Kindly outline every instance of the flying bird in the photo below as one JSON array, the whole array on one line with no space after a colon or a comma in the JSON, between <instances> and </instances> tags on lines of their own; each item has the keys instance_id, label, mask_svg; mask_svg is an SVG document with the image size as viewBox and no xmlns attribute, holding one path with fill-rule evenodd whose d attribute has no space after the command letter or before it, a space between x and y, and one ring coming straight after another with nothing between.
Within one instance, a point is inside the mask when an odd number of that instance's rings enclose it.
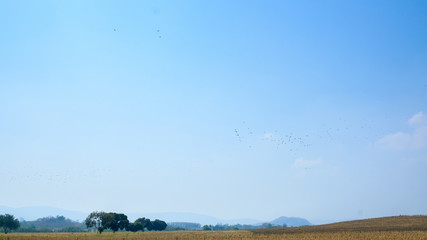
<instances>
[{"instance_id":1,"label":"flying bird","mask_svg":"<svg viewBox=\"0 0 427 240\"><path fill-rule=\"evenodd\" d=\"M239 141L240 142L241 142L241 138L239 132L238 133L237 129L234 130L237 137Z\"/></svg>"}]
</instances>

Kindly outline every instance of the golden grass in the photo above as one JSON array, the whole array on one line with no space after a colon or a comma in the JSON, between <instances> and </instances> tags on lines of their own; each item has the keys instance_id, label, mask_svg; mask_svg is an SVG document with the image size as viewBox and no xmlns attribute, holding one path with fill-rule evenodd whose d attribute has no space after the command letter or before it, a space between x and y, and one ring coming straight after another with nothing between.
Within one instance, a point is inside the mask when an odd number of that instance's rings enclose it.
<instances>
[{"instance_id":1,"label":"golden grass","mask_svg":"<svg viewBox=\"0 0 427 240\"><path fill-rule=\"evenodd\" d=\"M98 233L24 233L0 234L0 240L93 240L97 239L102 240L190 240L198 239L213 240L253 240L257 239L264 240L274 240L278 239L295 240L319 240L328 239L332 240L345 239L395 240L402 239L423 239L427 240L427 216L400 216L396 217L392 217L369 219L313 226L271 229L242 230L238 231L191 231L169 232L141 232L135 233L125 232L96 234Z\"/></svg>"},{"instance_id":2,"label":"golden grass","mask_svg":"<svg viewBox=\"0 0 427 240\"><path fill-rule=\"evenodd\" d=\"M383 240L418 239L427 239L427 231L406 231L402 232L392 231L370 232L346 232L324 233L304 233L282 234L256 234L249 231L241 230L243 231L223 231L205 232L201 231L183 232L161 232L127 233L123 232L117 233L105 233L101 234L91 233L38 233L30 234L26 233L0 234L0 240L94 240L96 239L103 240L186 240L203 239L208 240L218 240L222 239L227 240L253 240L257 239L264 240L275 240L279 239L292 240L335 240L342 239L347 240L360 239Z\"/></svg>"},{"instance_id":3,"label":"golden grass","mask_svg":"<svg viewBox=\"0 0 427 240\"><path fill-rule=\"evenodd\" d=\"M423 216L399 216L378 218L350 221L321 225L299 227L295 227L271 229L256 229L250 231L256 234L267 234L300 233L312 233L345 232L359 232L382 231L427 231L427 216Z\"/></svg>"}]
</instances>

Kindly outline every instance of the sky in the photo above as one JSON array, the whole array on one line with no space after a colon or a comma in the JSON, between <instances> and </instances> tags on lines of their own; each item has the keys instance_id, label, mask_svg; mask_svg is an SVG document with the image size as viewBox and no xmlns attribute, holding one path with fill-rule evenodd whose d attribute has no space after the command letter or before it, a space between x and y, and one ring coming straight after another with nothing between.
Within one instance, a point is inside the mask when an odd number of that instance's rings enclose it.
<instances>
[{"instance_id":1,"label":"sky","mask_svg":"<svg viewBox=\"0 0 427 240\"><path fill-rule=\"evenodd\" d=\"M225 219L247 218L269 220L283 216L338 220L400 215L427 214L427 1L195 1L117 1L107 0L45 1L2 0L0 5L0 180L4 197L0 197L0 205L13 207L48 206L87 212L98 210L129 213L168 212L189 212L209 215Z\"/></svg>"}]
</instances>

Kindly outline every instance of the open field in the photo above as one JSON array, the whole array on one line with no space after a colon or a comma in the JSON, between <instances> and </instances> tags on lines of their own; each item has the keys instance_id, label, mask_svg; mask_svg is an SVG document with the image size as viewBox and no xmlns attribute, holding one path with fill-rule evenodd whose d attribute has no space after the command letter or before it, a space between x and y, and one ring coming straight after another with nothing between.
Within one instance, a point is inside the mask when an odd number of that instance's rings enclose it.
<instances>
[{"instance_id":1,"label":"open field","mask_svg":"<svg viewBox=\"0 0 427 240\"><path fill-rule=\"evenodd\" d=\"M416 239L427 239L427 216L401 216L394 217L370 219L337 223L324 225L289 228L229 231L190 231L168 232L143 232L133 233L125 232L96 234L98 233L26 233L0 234L0 240L91 240L95 239L106 240L135 240L139 239L143 240L147 239L162 240L176 240L180 239L185 240L201 239L212 240L227 239L263 239L267 240L284 239L294 240L329 239L369 239L373 240Z\"/></svg>"},{"instance_id":2,"label":"open field","mask_svg":"<svg viewBox=\"0 0 427 240\"><path fill-rule=\"evenodd\" d=\"M266 229L255 229L250 231L256 234L281 234L288 233L286 234L295 233L320 233L343 232L361 232L384 231L427 231L427 216L421 215L417 216L399 216L376 218L350 221L321 225L297 227Z\"/></svg>"},{"instance_id":3,"label":"open field","mask_svg":"<svg viewBox=\"0 0 427 240\"><path fill-rule=\"evenodd\" d=\"M412 239L427 239L427 231L405 231L401 232L395 231L367 232L346 232L324 233L298 233L276 234L256 234L249 231L241 230L243 231L201 232L203 231L193 232L156 232L134 233L104 233L101 235L93 233L89 234L77 233L78 234L62 233L51 233L45 234L41 233L31 234L16 234L0 235L0 240L92 240L96 239L103 240L185 240L203 239L208 240L221 240L219 239L232 240L236 239L243 240L253 240L257 239L266 240L287 239L292 240L315 240L327 239L331 240L346 239L360 239L383 240Z\"/></svg>"}]
</instances>

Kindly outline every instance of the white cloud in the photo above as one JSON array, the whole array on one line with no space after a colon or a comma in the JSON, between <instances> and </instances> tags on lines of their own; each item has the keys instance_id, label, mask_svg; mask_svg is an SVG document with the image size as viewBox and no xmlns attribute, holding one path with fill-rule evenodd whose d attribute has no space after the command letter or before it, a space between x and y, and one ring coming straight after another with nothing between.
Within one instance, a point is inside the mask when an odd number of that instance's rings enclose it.
<instances>
[{"instance_id":1,"label":"white cloud","mask_svg":"<svg viewBox=\"0 0 427 240\"><path fill-rule=\"evenodd\" d=\"M295 160L292 166L295 168L309 168L320 165L323 162L319 159L320 160L308 160L301 158L299 158Z\"/></svg>"},{"instance_id":2,"label":"white cloud","mask_svg":"<svg viewBox=\"0 0 427 240\"><path fill-rule=\"evenodd\" d=\"M427 117L422 113L424 112L419 112L413 116L408 120L408 124L413 127L413 131L405 133L403 132L399 132L387 135L378 140L376 143L377 146L383 149L400 150L406 150L419 149L427 147Z\"/></svg>"},{"instance_id":3,"label":"white cloud","mask_svg":"<svg viewBox=\"0 0 427 240\"><path fill-rule=\"evenodd\" d=\"M408 121L409 125L413 126L413 125L426 123L427 119L426 115L423 114L423 112L420 112L411 117Z\"/></svg>"},{"instance_id":4,"label":"white cloud","mask_svg":"<svg viewBox=\"0 0 427 240\"><path fill-rule=\"evenodd\" d=\"M389 149L400 150L408 148L411 144L411 140L412 136L408 134L400 132L392 134L390 134L385 136L377 141L377 145L381 148L385 149Z\"/></svg>"}]
</instances>

